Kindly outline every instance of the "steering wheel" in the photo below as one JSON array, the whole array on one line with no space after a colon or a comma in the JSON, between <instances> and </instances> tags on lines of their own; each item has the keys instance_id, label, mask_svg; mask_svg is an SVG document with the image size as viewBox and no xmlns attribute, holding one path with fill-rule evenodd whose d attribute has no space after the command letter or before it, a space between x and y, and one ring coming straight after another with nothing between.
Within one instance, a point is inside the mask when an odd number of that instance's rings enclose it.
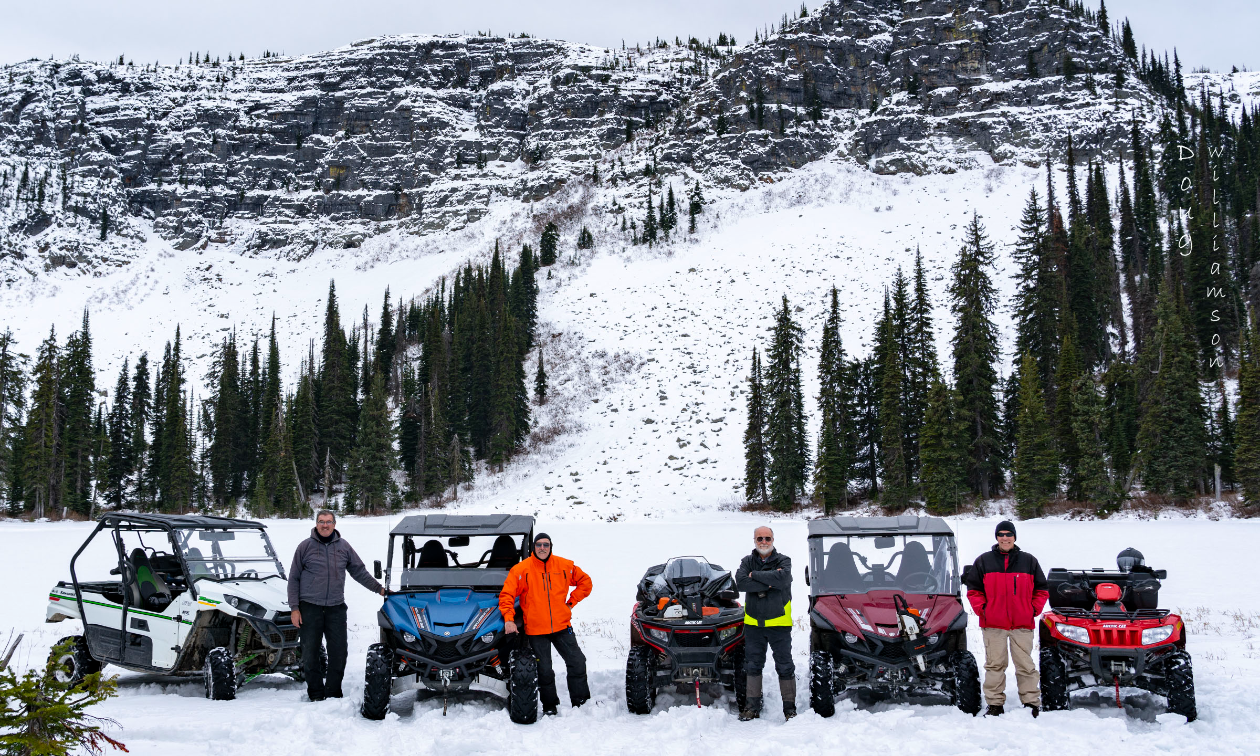
<instances>
[{"instance_id":1,"label":"steering wheel","mask_svg":"<svg viewBox=\"0 0 1260 756\"><path fill-rule=\"evenodd\" d=\"M459 561L457 554L453 551L449 549L444 549L445 553L449 555L454 563L456 567L464 567Z\"/></svg>"},{"instance_id":2,"label":"steering wheel","mask_svg":"<svg viewBox=\"0 0 1260 756\"><path fill-rule=\"evenodd\" d=\"M905 576L902 580L903 587L908 589L919 588L925 592L938 590L939 586L937 578L930 573L926 572L914 572ZM916 583L917 578L920 582Z\"/></svg>"},{"instance_id":3,"label":"steering wheel","mask_svg":"<svg viewBox=\"0 0 1260 756\"><path fill-rule=\"evenodd\" d=\"M256 569L247 569L243 571L237 577L246 577L252 574L254 577L258 577L258 573Z\"/></svg>"}]
</instances>

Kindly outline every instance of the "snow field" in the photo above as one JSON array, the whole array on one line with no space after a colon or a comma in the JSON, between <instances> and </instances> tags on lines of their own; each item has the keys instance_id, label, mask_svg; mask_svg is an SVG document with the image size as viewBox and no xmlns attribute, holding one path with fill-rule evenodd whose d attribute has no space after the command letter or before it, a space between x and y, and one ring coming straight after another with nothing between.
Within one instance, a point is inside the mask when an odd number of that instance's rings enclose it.
<instances>
[{"instance_id":1,"label":"snow field","mask_svg":"<svg viewBox=\"0 0 1260 756\"><path fill-rule=\"evenodd\" d=\"M696 516L682 511L653 520L611 523L540 518L535 528L552 534L558 554L573 559L593 577L595 593L575 610L575 628L587 656L593 700L580 710L569 709L562 671L560 716L531 726L511 725L505 711L488 703L455 704L443 718L440 701L414 702L409 694L398 695L385 722L370 722L359 717L365 648L377 639L375 614L380 599L353 584L347 590L350 618L350 652L344 699L306 703L302 684L272 676L247 685L233 702L207 702L199 679L175 680L123 672L119 695L94 712L119 722L117 734L133 754L184 753L471 754L517 752L532 754L753 754L774 748L783 752L901 754L906 748L950 754L1003 753L1254 753L1260 729L1253 711L1260 689L1260 612L1256 608L1260 588L1221 574L1232 560L1219 558L1260 537L1260 522L1177 518L1083 522L1056 519L1018 523L1020 545L1038 556L1044 568L1112 566L1116 552L1129 545L1141 549L1152 566L1169 569L1160 604L1183 613L1191 633L1188 648L1195 661L1200 720L1190 723L1164 712L1164 700L1135 689L1122 689L1125 710L1116 709L1110 692L1076 693L1073 711L1046 713L1036 720L1020 708L997 720L968 717L949 705L879 704L868 708L843 700L834 719L823 720L808 709L805 521L774 518L778 547L794 559L795 651L801 716L785 725L776 686L767 685L767 717L755 723L737 723L730 696L698 710L687 696L663 695L651 716L637 717L625 711L624 668L635 583L647 567L674 555L700 554L731 570L751 546L751 529L765 519L731 512ZM43 624L48 587L68 576L68 560L92 528L86 523L22 523L0 522L0 573L9 575L9 597L0 611L0 629L27 633L15 662L22 667L41 663L55 640L78 631L77 622ZM338 527L366 561L385 558L386 534L397 518L343 518ZM964 565L990 545L996 517L952 519ZM311 523L279 520L267 523L272 540L286 563ZM1008 706L1017 699L1012 669L1007 682ZM970 633L971 650L983 659L978 631Z\"/></svg>"}]
</instances>

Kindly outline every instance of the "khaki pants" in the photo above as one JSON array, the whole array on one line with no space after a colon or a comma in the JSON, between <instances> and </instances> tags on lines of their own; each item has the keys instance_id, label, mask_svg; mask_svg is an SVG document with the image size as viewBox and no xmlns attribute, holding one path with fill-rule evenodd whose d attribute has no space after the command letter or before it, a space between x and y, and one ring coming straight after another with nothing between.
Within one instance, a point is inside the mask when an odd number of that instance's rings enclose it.
<instances>
[{"instance_id":1,"label":"khaki pants","mask_svg":"<svg viewBox=\"0 0 1260 756\"><path fill-rule=\"evenodd\" d=\"M1013 657L1020 700L1025 704L1040 706L1039 675L1033 660L1033 630L1026 629L1008 630L984 628L982 632L986 658L985 665L984 694L988 705L1003 706L1005 702L1006 671L1010 657Z\"/></svg>"}]
</instances>

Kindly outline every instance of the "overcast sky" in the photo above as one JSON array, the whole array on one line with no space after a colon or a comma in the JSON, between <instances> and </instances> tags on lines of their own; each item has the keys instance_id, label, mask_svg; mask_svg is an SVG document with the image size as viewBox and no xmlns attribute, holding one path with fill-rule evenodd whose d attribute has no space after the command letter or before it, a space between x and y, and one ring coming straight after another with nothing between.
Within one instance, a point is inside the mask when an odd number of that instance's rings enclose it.
<instances>
[{"instance_id":1,"label":"overcast sky","mask_svg":"<svg viewBox=\"0 0 1260 756\"><path fill-rule=\"evenodd\" d=\"M122 54L135 61L173 63L193 49L219 56L243 51L251 58L266 49L297 55L338 47L360 39L386 34L494 31L501 34L524 31L536 36L612 46L663 37L715 37L720 30L732 33L743 43L758 29L799 8L800 0L441 0L223 0L195 3L179 0L0 0L0 62L7 63L33 58L66 57L76 53L89 60L107 60ZM1207 66L1215 70L1260 66L1260 0L1110 0L1108 7L1112 18L1131 18L1139 43L1159 51L1177 47L1187 67ZM819 7L820 0L808 0L809 8ZM1094 8L1097 0L1085 0Z\"/></svg>"}]
</instances>

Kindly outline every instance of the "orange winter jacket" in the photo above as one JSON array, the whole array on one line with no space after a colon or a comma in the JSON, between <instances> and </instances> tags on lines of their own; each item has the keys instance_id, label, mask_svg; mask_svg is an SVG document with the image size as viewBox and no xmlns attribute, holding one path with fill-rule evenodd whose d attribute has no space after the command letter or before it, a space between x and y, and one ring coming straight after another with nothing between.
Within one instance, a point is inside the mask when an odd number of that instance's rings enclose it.
<instances>
[{"instance_id":1,"label":"orange winter jacket","mask_svg":"<svg viewBox=\"0 0 1260 756\"><path fill-rule=\"evenodd\" d=\"M505 621L515 621L515 599L520 599L524 632L529 635L542 635L562 631L570 626L572 608L592 592L592 579L571 561L552 555L545 563L532 554L528 558L514 566L510 571L499 596L499 607ZM569 587L577 587L570 596Z\"/></svg>"}]
</instances>

